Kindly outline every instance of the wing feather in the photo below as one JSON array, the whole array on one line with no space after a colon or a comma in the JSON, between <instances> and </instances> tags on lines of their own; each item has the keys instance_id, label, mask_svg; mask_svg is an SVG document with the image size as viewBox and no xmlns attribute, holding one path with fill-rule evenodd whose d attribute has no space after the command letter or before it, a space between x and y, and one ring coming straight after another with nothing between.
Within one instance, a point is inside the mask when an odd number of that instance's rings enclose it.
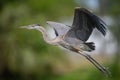
<instances>
[{"instance_id":1,"label":"wing feather","mask_svg":"<svg viewBox=\"0 0 120 80\"><path fill-rule=\"evenodd\" d=\"M66 37L66 40L68 36L69 37L76 38L83 41L87 41L91 34L94 28L96 28L104 35L106 35L106 26L105 28L106 25L101 19L86 9L84 8L76 8L75 10L73 23L71 28L66 35L65 39Z\"/></svg>"},{"instance_id":2,"label":"wing feather","mask_svg":"<svg viewBox=\"0 0 120 80\"><path fill-rule=\"evenodd\" d=\"M53 26L56 36L63 35L64 35L69 31L70 27L64 24L55 22L49 21L47 21L47 25L48 23L52 28Z\"/></svg>"}]
</instances>

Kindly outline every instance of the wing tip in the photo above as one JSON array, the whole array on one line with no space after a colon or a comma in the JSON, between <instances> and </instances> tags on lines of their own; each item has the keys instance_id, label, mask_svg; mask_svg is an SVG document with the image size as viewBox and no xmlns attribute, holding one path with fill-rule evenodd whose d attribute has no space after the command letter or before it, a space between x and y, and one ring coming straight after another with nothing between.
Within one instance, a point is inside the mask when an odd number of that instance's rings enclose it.
<instances>
[{"instance_id":1,"label":"wing tip","mask_svg":"<svg viewBox=\"0 0 120 80\"><path fill-rule=\"evenodd\" d=\"M105 28L103 33L102 31L103 36L106 36L107 32L107 29Z\"/></svg>"},{"instance_id":2,"label":"wing tip","mask_svg":"<svg viewBox=\"0 0 120 80\"><path fill-rule=\"evenodd\" d=\"M105 36L107 32L107 27L105 26L107 26L105 22L104 24L104 20L103 22L99 17L99 21L98 26L100 26L96 28ZM102 21L102 22L101 23L101 21Z\"/></svg>"}]
</instances>

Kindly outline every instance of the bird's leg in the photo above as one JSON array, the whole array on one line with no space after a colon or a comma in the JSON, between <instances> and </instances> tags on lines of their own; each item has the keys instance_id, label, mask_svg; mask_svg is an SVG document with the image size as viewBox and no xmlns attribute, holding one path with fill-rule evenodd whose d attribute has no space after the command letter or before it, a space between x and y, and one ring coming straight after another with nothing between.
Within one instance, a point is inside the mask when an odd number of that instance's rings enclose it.
<instances>
[{"instance_id":1,"label":"bird's leg","mask_svg":"<svg viewBox=\"0 0 120 80\"><path fill-rule=\"evenodd\" d=\"M84 52L84 53L79 51L79 53L87 59L98 69L102 72L107 76L110 76L111 75L109 70L108 69L104 67L100 64L93 58L89 55Z\"/></svg>"}]
</instances>

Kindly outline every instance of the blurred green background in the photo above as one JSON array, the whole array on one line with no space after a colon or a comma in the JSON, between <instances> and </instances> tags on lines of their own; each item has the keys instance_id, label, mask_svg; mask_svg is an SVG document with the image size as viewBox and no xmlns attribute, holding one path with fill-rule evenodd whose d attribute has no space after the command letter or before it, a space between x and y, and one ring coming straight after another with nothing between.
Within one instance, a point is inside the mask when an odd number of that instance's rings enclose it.
<instances>
[{"instance_id":1,"label":"blurred green background","mask_svg":"<svg viewBox=\"0 0 120 80\"><path fill-rule=\"evenodd\" d=\"M120 78L120 21L120 0L0 0L0 80L119 80ZM111 54L107 54L103 51L106 49L101 49L100 54L93 54L94 57L97 58L100 63L108 67L111 72L112 76L108 78L99 72L96 68L83 58L81 57L74 53L69 53L65 50L55 46L50 45L45 43L40 32L33 30L20 29L19 26L27 25L32 24L38 23L44 26L46 26L46 22L47 20L56 21L68 24L68 21L70 26L71 24L75 7L77 7L77 6L84 7L91 10L98 15L102 17L106 17L108 18L103 21L110 23L109 25L108 23L108 28L112 34L114 39L112 42L117 44L115 46L115 51ZM48 27L45 27L48 31L50 33ZM109 47L111 46L104 46L107 47L110 51ZM77 55L76 59L76 56L73 55ZM104 43L103 46L105 45Z\"/></svg>"}]
</instances>

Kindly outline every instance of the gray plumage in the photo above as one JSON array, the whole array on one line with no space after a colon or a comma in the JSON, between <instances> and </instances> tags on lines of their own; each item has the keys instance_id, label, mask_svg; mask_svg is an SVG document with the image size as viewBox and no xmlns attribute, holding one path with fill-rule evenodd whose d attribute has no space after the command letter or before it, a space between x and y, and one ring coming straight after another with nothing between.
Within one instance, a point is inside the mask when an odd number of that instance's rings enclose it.
<instances>
[{"instance_id":1,"label":"gray plumage","mask_svg":"<svg viewBox=\"0 0 120 80\"><path fill-rule=\"evenodd\" d=\"M97 68L102 72L107 75L111 74L110 73L109 70L102 66L94 59L89 55L84 52L85 51L89 52L95 50L95 46L93 42L86 42L89 38L94 28L97 28L105 37L106 33L106 30L105 23L98 17L86 9L84 8L77 8L79 7L75 8L74 17L72 26L70 26L60 23L49 21L46 22L55 30L56 37L53 39L49 39L48 35L47 34L45 29L41 26L37 24L30 25L26 26L22 26L21 28L33 29L40 30L38 31L42 32L44 40L49 44L56 45L60 45L65 48L70 50L71 51L78 53L85 57L87 59Z\"/></svg>"},{"instance_id":2,"label":"gray plumage","mask_svg":"<svg viewBox=\"0 0 120 80\"><path fill-rule=\"evenodd\" d=\"M71 28L66 35L66 37L71 37L79 39L83 41L87 41L92 32L94 28L97 28L104 36L106 34L106 30L105 23L98 17L86 9L82 8L76 8L75 10L73 23Z\"/></svg>"},{"instance_id":3,"label":"gray plumage","mask_svg":"<svg viewBox=\"0 0 120 80\"><path fill-rule=\"evenodd\" d=\"M48 23L52 28L53 26L53 28L55 31L56 36L64 35L65 34L69 31L70 27L64 24L56 22L51 21L47 21L47 25Z\"/></svg>"}]
</instances>

